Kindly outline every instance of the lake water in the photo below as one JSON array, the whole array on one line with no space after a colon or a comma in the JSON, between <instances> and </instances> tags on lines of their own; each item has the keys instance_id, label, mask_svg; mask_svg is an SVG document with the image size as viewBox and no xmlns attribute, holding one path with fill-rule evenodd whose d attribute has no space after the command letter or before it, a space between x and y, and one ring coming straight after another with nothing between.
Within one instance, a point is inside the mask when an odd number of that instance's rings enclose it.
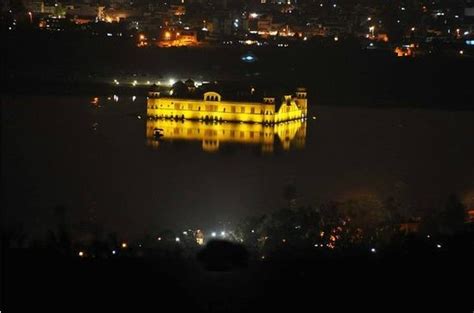
<instances>
[{"instance_id":1,"label":"lake water","mask_svg":"<svg viewBox=\"0 0 474 313\"><path fill-rule=\"evenodd\" d=\"M95 221L121 233L135 235L168 227L212 229L249 215L270 212L285 205L284 190L290 183L297 188L297 205L313 205L320 202L369 195L383 199L391 195L418 208L431 209L442 204L450 193L455 192L468 202L474 192L474 112L400 109L382 109L359 107L325 107L310 102L309 120L294 122L274 128L236 124L208 124L185 122L147 121L145 97L118 96L118 101L101 97L96 105L91 104L92 97L2 96L2 209L5 223L21 222L31 230L40 229L52 221L52 207L63 204L71 221ZM166 135L157 142L149 132L155 127L164 128ZM234 139L229 138L231 131L235 134Z\"/></svg>"}]
</instances>

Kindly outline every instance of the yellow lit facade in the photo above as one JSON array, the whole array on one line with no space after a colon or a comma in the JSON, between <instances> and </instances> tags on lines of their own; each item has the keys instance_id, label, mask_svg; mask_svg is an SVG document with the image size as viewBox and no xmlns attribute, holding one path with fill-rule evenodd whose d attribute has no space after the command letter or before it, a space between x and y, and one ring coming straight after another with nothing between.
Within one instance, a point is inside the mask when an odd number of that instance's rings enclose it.
<instances>
[{"instance_id":1,"label":"yellow lit facade","mask_svg":"<svg viewBox=\"0 0 474 313\"><path fill-rule=\"evenodd\" d=\"M163 140L176 140L199 141L202 143L202 150L209 152L214 152L219 150L220 144L225 143L233 143L253 145L260 145L263 153L269 153L273 152L276 137L280 141L284 150L303 148L305 144L306 132L306 123L303 119L299 119L275 124L247 123L237 123L217 122L207 123L196 121L169 119L147 119L146 131L147 145L156 148L160 146L160 140L155 139L155 129L162 129Z\"/></svg>"},{"instance_id":2,"label":"yellow lit facade","mask_svg":"<svg viewBox=\"0 0 474 313\"><path fill-rule=\"evenodd\" d=\"M197 34L195 31L187 30L182 30L178 31L178 30L169 29L164 31L162 36L162 40L158 41L157 43L159 47L174 47L191 46L195 46L199 45L197 38Z\"/></svg>"},{"instance_id":3,"label":"yellow lit facade","mask_svg":"<svg viewBox=\"0 0 474 313\"><path fill-rule=\"evenodd\" d=\"M150 90L147 105L147 114L149 118L154 118L215 121L228 121L235 122L275 124L292 120L303 119L307 117L307 94L305 88L298 88L294 95L285 95L280 98L274 97L263 97L261 102L232 101L224 99L219 93L212 91L205 92L201 99L189 98L176 98L169 96L161 96L159 91Z\"/></svg>"}]
</instances>

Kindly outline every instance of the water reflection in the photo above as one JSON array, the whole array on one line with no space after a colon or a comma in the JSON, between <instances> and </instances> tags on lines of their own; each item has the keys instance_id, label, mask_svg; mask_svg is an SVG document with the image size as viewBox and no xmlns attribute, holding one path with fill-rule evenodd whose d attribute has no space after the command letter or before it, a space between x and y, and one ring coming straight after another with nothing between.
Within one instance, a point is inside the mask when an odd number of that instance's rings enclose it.
<instances>
[{"instance_id":1,"label":"water reflection","mask_svg":"<svg viewBox=\"0 0 474 313\"><path fill-rule=\"evenodd\" d=\"M228 122L218 123L208 123L196 121L184 120L158 119L150 119L147 121L146 132L147 145L158 149L160 142L171 140L198 141L202 141L202 149L207 152L214 152L218 151L221 144L234 143L248 145L260 145L263 153L273 153L276 144L280 144L284 150L297 149L304 148L306 137L306 121L302 119L271 125L243 123L232 123ZM163 136L157 136L158 131Z\"/></svg>"}]
</instances>

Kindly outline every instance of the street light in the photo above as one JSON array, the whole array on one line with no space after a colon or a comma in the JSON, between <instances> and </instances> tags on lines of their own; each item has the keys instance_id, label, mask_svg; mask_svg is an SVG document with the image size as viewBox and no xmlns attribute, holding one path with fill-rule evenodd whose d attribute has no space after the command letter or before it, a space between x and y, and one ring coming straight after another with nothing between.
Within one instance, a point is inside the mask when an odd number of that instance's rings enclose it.
<instances>
[{"instance_id":1,"label":"street light","mask_svg":"<svg viewBox=\"0 0 474 313\"><path fill-rule=\"evenodd\" d=\"M370 26L369 28L369 32L370 32L372 37L374 37L375 26Z\"/></svg>"}]
</instances>

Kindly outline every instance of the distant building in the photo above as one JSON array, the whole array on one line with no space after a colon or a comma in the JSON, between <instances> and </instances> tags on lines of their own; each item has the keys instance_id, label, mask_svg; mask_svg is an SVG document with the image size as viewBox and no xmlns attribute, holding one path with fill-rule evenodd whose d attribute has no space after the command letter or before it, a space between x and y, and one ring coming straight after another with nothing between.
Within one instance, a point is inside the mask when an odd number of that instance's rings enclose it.
<instances>
[{"instance_id":1,"label":"distant building","mask_svg":"<svg viewBox=\"0 0 474 313\"><path fill-rule=\"evenodd\" d=\"M170 5L170 7L168 13L171 15L177 16L181 16L186 14L186 9L184 5Z\"/></svg>"},{"instance_id":2,"label":"distant building","mask_svg":"<svg viewBox=\"0 0 474 313\"><path fill-rule=\"evenodd\" d=\"M398 57L414 57L415 55L414 50L415 52L415 45L413 44L409 45L407 45L397 46L394 51L395 55Z\"/></svg>"},{"instance_id":3,"label":"distant building","mask_svg":"<svg viewBox=\"0 0 474 313\"><path fill-rule=\"evenodd\" d=\"M467 222L472 223L474 223L474 209L471 209L467 211Z\"/></svg>"},{"instance_id":4,"label":"distant building","mask_svg":"<svg viewBox=\"0 0 474 313\"><path fill-rule=\"evenodd\" d=\"M202 231L198 229L195 233L195 237L197 244L202 245L204 244L204 235Z\"/></svg>"},{"instance_id":5,"label":"distant building","mask_svg":"<svg viewBox=\"0 0 474 313\"><path fill-rule=\"evenodd\" d=\"M472 190L471 193L466 196L463 202L466 207L466 222L469 223L474 223L474 193Z\"/></svg>"},{"instance_id":6,"label":"distant building","mask_svg":"<svg viewBox=\"0 0 474 313\"><path fill-rule=\"evenodd\" d=\"M399 231L406 234L412 233L416 233L419 231L420 225L420 221L418 220L414 220L410 221L407 221L400 224L400 226Z\"/></svg>"},{"instance_id":7,"label":"distant building","mask_svg":"<svg viewBox=\"0 0 474 313\"><path fill-rule=\"evenodd\" d=\"M26 0L24 1L23 2L24 7L25 5L26 10L35 14L40 13L46 13L44 12L45 8L45 5L43 1L33 0ZM51 11L48 13L54 13L54 6L53 8L52 6L48 8Z\"/></svg>"},{"instance_id":8,"label":"distant building","mask_svg":"<svg viewBox=\"0 0 474 313\"><path fill-rule=\"evenodd\" d=\"M162 40L158 41L158 46L163 47L173 47L190 46L194 46L198 45L197 32L192 30L165 30L162 36Z\"/></svg>"},{"instance_id":9,"label":"distant building","mask_svg":"<svg viewBox=\"0 0 474 313\"><path fill-rule=\"evenodd\" d=\"M110 23L111 22L117 22L125 20L132 17L136 17L141 16L141 12L142 11L128 8L114 8L110 7L103 10L102 14L103 18L103 20Z\"/></svg>"},{"instance_id":10,"label":"distant building","mask_svg":"<svg viewBox=\"0 0 474 313\"><path fill-rule=\"evenodd\" d=\"M92 22L96 20L102 20L104 17L104 11L105 7L103 6L90 5L86 4L76 5L72 6L72 5L67 8L67 15L71 17L76 24L83 24Z\"/></svg>"}]
</instances>

